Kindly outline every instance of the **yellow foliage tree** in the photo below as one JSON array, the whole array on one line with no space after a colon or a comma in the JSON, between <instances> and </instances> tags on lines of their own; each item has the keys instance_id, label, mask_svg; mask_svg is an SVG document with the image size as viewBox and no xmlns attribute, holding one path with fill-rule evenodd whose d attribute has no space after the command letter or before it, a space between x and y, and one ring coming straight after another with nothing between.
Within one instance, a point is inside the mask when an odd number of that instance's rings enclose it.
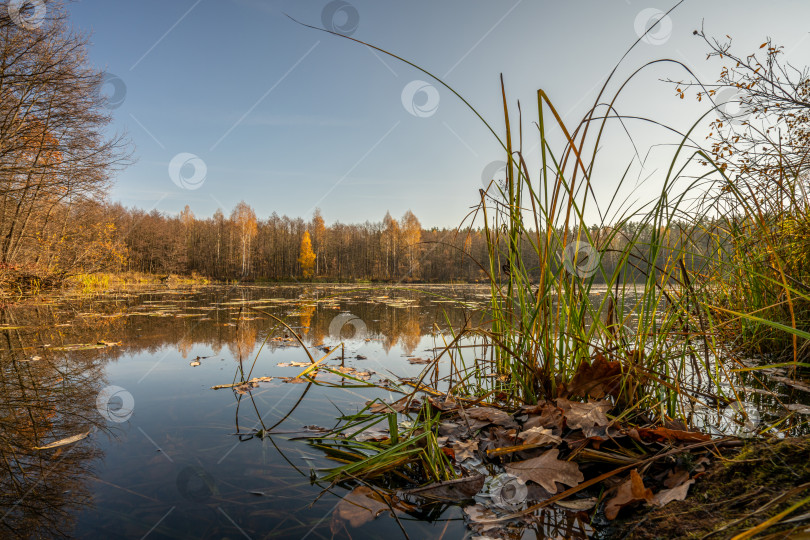
<instances>
[{"instance_id":1,"label":"yellow foliage tree","mask_svg":"<svg viewBox=\"0 0 810 540\"><path fill-rule=\"evenodd\" d=\"M301 267L304 278L310 278L313 276L316 257L315 253L313 251L309 231L305 231L301 243L298 261Z\"/></svg>"}]
</instances>

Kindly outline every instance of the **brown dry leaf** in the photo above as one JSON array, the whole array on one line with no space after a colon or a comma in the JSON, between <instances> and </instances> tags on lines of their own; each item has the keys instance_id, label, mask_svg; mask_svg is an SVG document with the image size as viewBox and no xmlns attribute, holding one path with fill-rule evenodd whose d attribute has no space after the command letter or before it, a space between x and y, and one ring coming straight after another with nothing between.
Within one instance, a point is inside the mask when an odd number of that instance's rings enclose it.
<instances>
[{"instance_id":1,"label":"brown dry leaf","mask_svg":"<svg viewBox=\"0 0 810 540\"><path fill-rule=\"evenodd\" d=\"M558 398L556 401L558 406L563 410L563 416L565 417L568 427L572 429L579 429L598 426L604 426L610 423L605 413L613 407L609 401L590 401L586 403L573 402L563 398Z\"/></svg>"},{"instance_id":2,"label":"brown dry leaf","mask_svg":"<svg viewBox=\"0 0 810 540\"><path fill-rule=\"evenodd\" d=\"M365 486L358 486L345 496L338 504L333 513L330 529L334 535L347 523L353 527L358 527L371 521L386 511L390 511L389 503L396 510L404 509L404 504L395 497L380 494Z\"/></svg>"},{"instance_id":3,"label":"brown dry leaf","mask_svg":"<svg viewBox=\"0 0 810 540\"><path fill-rule=\"evenodd\" d=\"M693 472L703 473L706 469L706 466L711 464L711 460L705 456L701 456L695 463L693 468Z\"/></svg>"},{"instance_id":4,"label":"brown dry leaf","mask_svg":"<svg viewBox=\"0 0 810 540\"><path fill-rule=\"evenodd\" d=\"M51 449L77 442L87 437L90 433L89 429L86 432L62 439L48 444L43 446L32 447L32 449L37 450Z\"/></svg>"},{"instance_id":5,"label":"brown dry leaf","mask_svg":"<svg viewBox=\"0 0 810 540\"><path fill-rule=\"evenodd\" d=\"M463 509L472 523L479 523L491 520L497 519L498 516L491 510L480 504L469 506ZM493 527L497 527L497 524L487 524Z\"/></svg>"},{"instance_id":6,"label":"brown dry leaf","mask_svg":"<svg viewBox=\"0 0 810 540\"><path fill-rule=\"evenodd\" d=\"M790 378L777 375L774 375L769 378L775 381L780 382L786 385L806 392L810 392L810 382L799 380L794 380Z\"/></svg>"},{"instance_id":7,"label":"brown dry leaf","mask_svg":"<svg viewBox=\"0 0 810 540\"><path fill-rule=\"evenodd\" d=\"M427 358L423 358L416 357L412 358L408 358L408 362L413 365L419 365L428 364L432 362L432 360Z\"/></svg>"},{"instance_id":8,"label":"brown dry leaf","mask_svg":"<svg viewBox=\"0 0 810 540\"><path fill-rule=\"evenodd\" d=\"M524 444L535 444L539 445L546 444L556 445L561 443L562 439L560 437L553 434L551 429L539 427L534 427L520 433L517 438Z\"/></svg>"},{"instance_id":9,"label":"brown dry leaf","mask_svg":"<svg viewBox=\"0 0 810 540\"><path fill-rule=\"evenodd\" d=\"M605 509L605 516L611 520L615 519L622 508L644 501L648 502L652 501L653 497L652 490L645 488L643 481L637 470L633 468L627 480L619 486L615 494L611 499L607 501Z\"/></svg>"},{"instance_id":10,"label":"brown dry leaf","mask_svg":"<svg viewBox=\"0 0 810 540\"><path fill-rule=\"evenodd\" d=\"M558 501L554 504L570 510L579 511L585 511L590 509L594 507L597 503L596 497L590 497L592 498L576 499L571 499Z\"/></svg>"},{"instance_id":11,"label":"brown dry leaf","mask_svg":"<svg viewBox=\"0 0 810 540\"><path fill-rule=\"evenodd\" d=\"M467 416L474 419L510 428L517 427L517 424L511 416L504 411L490 407L475 407L466 410Z\"/></svg>"},{"instance_id":12,"label":"brown dry leaf","mask_svg":"<svg viewBox=\"0 0 810 540\"><path fill-rule=\"evenodd\" d=\"M785 409L802 414L810 414L810 406L796 403L797 404L790 404L784 405Z\"/></svg>"},{"instance_id":13,"label":"brown dry leaf","mask_svg":"<svg viewBox=\"0 0 810 540\"><path fill-rule=\"evenodd\" d=\"M550 449L540 456L535 458L511 464L504 466L507 472L519 477L525 482L530 480L538 484L551 493L557 493L556 481L573 488L584 480L584 476L575 463L556 459L559 453L559 449Z\"/></svg>"},{"instance_id":14,"label":"brown dry leaf","mask_svg":"<svg viewBox=\"0 0 810 540\"><path fill-rule=\"evenodd\" d=\"M687 470L678 468L669 472L666 478L663 483L668 488L673 488L679 486L688 480L690 476Z\"/></svg>"},{"instance_id":15,"label":"brown dry leaf","mask_svg":"<svg viewBox=\"0 0 810 540\"><path fill-rule=\"evenodd\" d=\"M247 382L233 387L234 392L238 394L243 395L248 394L253 388L258 387L258 384L251 382Z\"/></svg>"},{"instance_id":16,"label":"brown dry leaf","mask_svg":"<svg viewBox=\"0 0 810 540\"><path fill-rule=\"evenodd\" d=\"M523 426L527 430L536 427L543 427L559 431L562 429L563 419L561 409L551 403L546 402L540 405L521 409L529 415Z\"/></svg>"},{"instance_id":17,"label":"brown dry leaf","mask_svg":"<svg viewBox=\"0 0 810 540\"><path fill-rule=\"evenodd\" d=\"M591 364L584 359L580 364L574 376L566 389L569 395L583 397L602 398L607 395L618 396L621 389L621 377L622 373L621 364L617 361L608 361L601 353L597 353Z\"/></svg>"},{"instance_id":18,"label":"brown dry leaf","mask_svg":"<svg viewBox=\"0 0 810 540\"><path fill-rule=\"evenodd\" d=\"M365 404L369 406L369 412L374 414L384 412L388 413L393 412L401 412L404 410L404 406L399 407L399 401L394 403L374 402L369 401Z\"/></svg>"},{"instance_id":19,"label":"brown dry leaf","mask_svg":"<svg viewBox=\"0 0 810 540\"><path fill-rule=\"evenodd\" d=\"M429 401L433 407L444 412L456 409L458 405L456 401L450 395L445 397L439 398L428 397Z\"/></svg>"},{"instance_id":20,"label":"brown dry leaf","mask_svg":"<svg viewBox=\"0 0 810 540\"><path fill-rule=\"evenodd\" d=\"M433 499L448 501L457 501L470 499L483 488L486 476L478 474L479 475L431 484L430 485L405 491L408 494Z\"/></svg>"},{"instance_id":21,"label":"brown dry leaf","mask_svg":"<svg viewBox=\"0 0 810 540\"><path fill-rule=\"evenodd\" d=\"M476 457L475 451L477 451L479 442L476 438L468 441L459 441L452 444L451 447L455 455L456 461L460 462L466 459L471 459Z\"/></svg>"},{"instance_id":22,"label":"brown dry leaf","mask_svg":"<svg viewBox=\"0 0 810 540\"><path fill-rule=\"evenodd\" d=\"M660 441L671 441L673 440L687 442L700 442L712 439L710 435L697 432L676 430L658 426L654 429L642 428L638 428L638 434L644 439Z\"/></svg>"},{"instance_id":23,"label":"brown dry leaf","mask_svg":"<svg viewBox=\"0 0 810 540\"><path fill-rule=\"evenodd\" d=\"M659 491L653 498L652 503L657 506L664 506L670 502L684 500L688 493L689 487L695 482L694 478L687 481L676 487Z\"/></svg>"}]
</instances>

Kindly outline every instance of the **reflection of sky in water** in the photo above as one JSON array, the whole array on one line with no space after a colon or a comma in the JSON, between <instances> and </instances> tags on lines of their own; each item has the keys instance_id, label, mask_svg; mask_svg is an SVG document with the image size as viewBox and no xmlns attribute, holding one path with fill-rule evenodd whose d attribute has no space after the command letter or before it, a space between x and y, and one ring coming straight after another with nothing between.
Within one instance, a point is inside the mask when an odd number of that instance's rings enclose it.
<instances>
[{"instance_id":1,"label":"reflection of sky in water","mask_svg":"<svg viewBox=\"0 0 810 540\"><path fill-rule=\"evenodd\" d=\"M295 377L303 367L277 367L281 363L309 361L301 347L291 346L289 332L270 317L246 306L275 314L300 333L316 360L325 354L321 346L335 346L343 337L346 350L336 350L327 363L347 366L372 373L372 379L418 376L424 366L409 364L407 357L431 357L433 349L453 340L447 332L448 320L457 329L471 313L475 325L480 319L473 308L487 306L487 287L417 287L421 292L381 290L362 291L349 287L289 287L207 288L192 295L169 292L120 294L114 301L85 299L6 310L1 326L19 326L19 344L8 342L15 355L32 356L24 346L33 347L44 360L29 363L43 382L52 366L87 361L103 368L107 380L94 375L91 388L74 396L110 433L99 431L90 436L104 454L100 459L85 458L96 473L85 482L94 503L80 512L73 534L80 537L211 538L240 537L330 538L330 514L344 489L336 488L309 507L323 488L310 483L310 469L337 465L301 440L292 440L304 425L334 426L339 414L357 412L369 398L381 397L390 400L396 395L380 389L359 388L341 389L285 383L279 377ZM420 517L400 517L411 538L436 537L446 528L445 538L461 537L466 531L460 507L452 507ZM106 419L94 410L99 391L114 384L133 397L134 407L130 418L119 409L128 398L119 391L110 402L113 415ZM351 531L355 538L398 537L402 534L394 520L384 515L371 524ZM573 535L578 530L567 514L550 512L543 515L545 534ZM244 395L210 387L239 381L241 365L245 378L275 377ZM100 341L121 342L116 346L65 353L54 350L57 346L96 343ZM272 426L289 413L271 438L240 438L234 435ZM752 392L748 400L767 409L773 400ZM464 299L465 310L449 299ZM337 375L323 378L338 383ZM306 395L290 414L305 390Z\"/></svg>"}]
</instances>

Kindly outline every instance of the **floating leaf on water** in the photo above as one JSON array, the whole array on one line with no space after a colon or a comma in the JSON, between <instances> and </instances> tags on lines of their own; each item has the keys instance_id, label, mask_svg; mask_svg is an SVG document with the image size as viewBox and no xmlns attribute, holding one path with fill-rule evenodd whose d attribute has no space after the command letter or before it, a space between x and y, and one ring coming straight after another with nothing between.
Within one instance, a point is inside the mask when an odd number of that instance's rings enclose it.
<instances>
[{"instance_id":1,"label":"floating leaf on water","mask_svg":"<svg viewBox=\"0 0 810 540\"><path fill-rule=\"evenodd\" d=\"M476 504L472 506L466 506L463 513L467 514L467 519L474 523L483 523L498 518L497 514L482 504ZM494 523L488 525L487 529L497 529L498 525Z\"/></svg>"},{"instance_id":2,"label":"floating leaf on water","mask_svg":"<svg viewBox=\"0 0 810 540\"><path fill-rule=\"evenodd\" d=\"M303 426L303 430L305 431L323 433L327 433L331 431L332 430L315 425L306 425L308 426Z\"/></svg>"},{"instance_id":3,"label":"floating leaf on water","mask_svg":"<svg viewBox=\"0 0 810 540\"><path fill-rule=\"evenodd\" d=\"M34 450L39 450L50 449L59 447L74 443L81 440L85 438L90 434L90 430L86 431L86 432L62 439L51 443L44 446L33 447Z\"/></svg>"},{"instance_id":4,"label":"floating leaf on water","mask_svg":"<svg viewBox=\"0 0 810 540\"><path fill-rule=\"evenodd\" d=\"M633 469L626 481L619 485L615 495L607 501L605 509L605 516L611 520L615 519L622 508L644 501L650 503L653 499L652 490L644 486L643 481L637 470Z\"/></svg>"},{"instance_id":5,"label":"floating leaf on water","mask_svg":"<svg viewBox=\"0 0 810 540\"><path fill-rule=\"evenodd\" d=\"M294 362L290 362L284 363L285 362L279 363L278 362L277 367L306 367L311 365L311 362L298 362L292 361Z\"/></svg>"},{"instance_id":6,"label":"floating leaf on water","mask_svg":"<svg viewBox=\"0 0 810 540\"><path fill-rule=\"evenodd\" d=\"M805 382L800 380L794 380L787 377L777 376L772 376L771 379L786 385L806 392L810 392L810 383Z\"/></svg>"},{"instance_id":7,"label":"floating leaf on water","mask_svg":"<svg viewBox=\"0 0 810 540\"><path fill-rule=\"evenodd\" d=\"M802 414L810 414L810 406L802 404L788 404L783 406L788 410Z\"/></svg>"},{"instance_id":8,"label":"floating leaf on water","mask_svg":"<svg viewBox=\"0 0 810 540\"><path fill-rule=\"evenodd\" d=\"M61 351L76 351L97 349L106 348L106 345L95 343L97 344L75 344L67 345L52 347L52 350Z\"/></svg>"},{"instance_id":9,"label":"floating leaf on water","mask_svg":"<svg viewBox=\"0 0 810 540\"><path fill-rule=\"evenodd\" d=\"M201 365L201 362L198 360L193 360L188 364L193 367L197 367L197 366Z\"/></svg>"},{"instance_id":10,"label":"floating leaf on water","mask_svg":"<svg viewBox=\"0 0 810 540\"><path fill-rule=\"evenodd\" d=\"M415 398L410 399L410 404L408 396L389 404L382 402L366 402L366 405L369 405L369 411L373 413L379 413L384 411L401 413L406 411L408 409L418 411L421 406L421 402Z\"/></svg>"},{"instance_id":11,"label":"floating leaf on water","mask_svg":"<svg viewBox=\"0 0 810 540\"><path fill-rule=\"evenodd\" d=\"M425 358L413 357L415 358L408 358L408 362L413 365L420 365L429 364L433 361L431 359Z\"/></svg>"},{"instance_id":12,"label":"floating leaf on water","mask_svg":"<svg viewBox=\"0 0 810 540\"><path fill-rule=\"evenodd\" d=\"M584 476L576 463L556 459L560 451L555 448L547 451L539 457L506 465L505 468L508 473L521 478L524 482L532 481L538 484L551 493L557 493L556 482L573 487L584 481Z\"/></svg>"},{"instance_id":13,"label":"floating leaf on water","mask_svg":"<svg viewBox=\"0 0 810 540\"><path fill-rule=\"evenodd\" d=\"M249 382L244 383L233 387L234 392L238 394L243 395L249 393L253 388L258 387L258 384L249 381Z\"/></svg>"},{"instance_id":14,"label":"floating leaf on water","mask_svg":"<svg viewBox=\"0 0 810 540\"><path fill-rule=\"evenodd\" d=\"M367 486L358 486L345 496L338 504L333 512L330 529L333 534L337 534L340 530L348 524L352 527L358 527L370 522L386 511L390 512L391 508L398 512L411 510L413 507L404 503L394 496L376 492Z\"/></svg>"}]
</instances>

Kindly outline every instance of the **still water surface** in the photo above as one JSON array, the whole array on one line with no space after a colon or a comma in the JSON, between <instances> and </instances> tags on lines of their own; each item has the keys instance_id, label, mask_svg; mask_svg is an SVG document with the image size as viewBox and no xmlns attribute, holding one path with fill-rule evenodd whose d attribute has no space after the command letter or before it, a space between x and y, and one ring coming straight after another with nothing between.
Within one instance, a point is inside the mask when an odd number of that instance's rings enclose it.
<instances>
[{"instance_id":1,"label":"still water surface","mask_svg":"<svg viewBox=\"0 0 810 540\"><path fill-rule=\"evenodd\" d=\"M0 475L3 536L21 537L63 535L92 538L332 538L333 511L347 490L312 483L313 470L336 465L301 440L303 426L333 427L337 416L357 412L367 400L380 397L390 401L397 397L380 388L335 388L285 381L296 376L303 367L278 365L309 361L305 353L285 328L261 311L282 317L302 338L316 360L328 348L344 342L329 362L376 383L420 374L422 367L408 359L432 357L434 349L452 340L448 326L461 327L467 317L478 323L489 299L489 287L418 286L410 290L364 289L335 286L259 286L130 291L94 297L63 297L2 307L0 322L2 403L0 407L3 465ZM405 530L410 538L460 538L474 535L466 528L461 507L449 505L400 517L399 524L386 513L369 524L351 530L352 538L399 538ZM523 537L583 536L593 532L574 515L551 512ZM253 388L211 389L243 378L272 377ZM85 440L53 449L31 449L90 431ZM249 435L259 429L274 427L274 435L262 438Z\"/></svg>"}]
</instances>

